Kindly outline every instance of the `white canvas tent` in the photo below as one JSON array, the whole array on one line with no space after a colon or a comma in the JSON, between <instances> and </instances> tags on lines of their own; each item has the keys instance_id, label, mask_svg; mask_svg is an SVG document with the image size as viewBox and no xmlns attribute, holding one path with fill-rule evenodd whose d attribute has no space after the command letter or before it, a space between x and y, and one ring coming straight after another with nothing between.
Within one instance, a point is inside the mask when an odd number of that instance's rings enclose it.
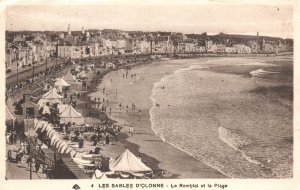
<instances>
[{"instance_id":1,"label":"white canvas tent","mask_svg":"<svg viewBox=\"0 0 300 190\"><path fill-rule=\"evenodd\" d=\"M60 123L62 124L71 122L70 123L76 122L74 123L78 124L82 124L84 123L84 119L81 114L74 109L70 104L69 106L64 109L60 114Z\"/></svg>"},{"instance_id":2,"label":"white canvas tent","mask_svg":"<svg viewBox=\"0 0 300 190\"><path fill-rule=\"evenodd\" d=\"M61 104L62 102L63 97L56 92L58 91L54 88L44 94L38 102L39 107L40 107L44 104L48 102L49 102L50 106L52 104L58 103Z\"/></svg>"},{"instance_id":3,"label":"white canvas tent","mask_svg":"<svg viewBox=\"0 0 300 190\"><path fill-rule=\"evenodd\" d=\"M65 153L69 154L73 157L76 156L77 152L70 147L68 145L65 141L60 138L58 134L53 128L51 124L46 122L47 121L43 121L36 119L34 121L34 129L36 132L39 128L40 132L46 131L47 136L50 140L50 145L55 147L60 153Z\"/></svg>"},{"instance_id":4,"label":"white canvas tent","mask_svg":"<svg viewBox=\"0 0 300 190\"><path fill-rule=\"evenodd\" d=\"M42 106L43 109L42 114L50 114L50 111L49 106L48 106L44 104L43 108Z\"/></svg>"},{"instance_id":5,"label":"white canvas tent","mask_svg":"<svg viewBox=\"0 0 300 190\"><path fill-rule=\"evenodd\" d=\"M55 84L54 84L58 91L58 92L62 92L63 88L66 88L70 86L70 84L69 84L62 78L57 78Z\"/></svg>"},{"instance_id":6,"label":"white canvas tent","mask_svg":"<svg viewBox=\"0 0 300 190\"><path fill-rule=\"evenodd\" d=\"M6 104L6 121L9 122L14 122L16 118L9 110Z\"/></svg>"},{"instance_id":7,"label":"white canvas tent","mask_svg":"<svg viewBox=\"0 0 300 190\"><path fill-rule=\"evenodd\" d=\"M59 113L61 113L70 105L66 104L60 104L57 106Z\"/></svg>"},{"instance_id":8,"label":"white canvas tent","mask_svg":"<svg viewBox=\"0 0 300 190\"><path fill-rule=\"evenodd\" d=\"M116 160L109 165L111 171L124 172L132 173L139 172L151 172L152 170L147 166L138 158L131 152L127 149L116 159Z\"/></svg>"},{"instance_id":9,"label":"white canvas tent","mask_svg":"<svg viewBox=\"0 0 300 190\"><path fill-rule=\"evenodd\" d=\"M68 70L67 74L63 77L64 81L65 81L69 84L71 85L76 84L81 84L81 83L77 81L75 76L73 75L72 74L70 70Z\"/></svg>"}]
</instances>

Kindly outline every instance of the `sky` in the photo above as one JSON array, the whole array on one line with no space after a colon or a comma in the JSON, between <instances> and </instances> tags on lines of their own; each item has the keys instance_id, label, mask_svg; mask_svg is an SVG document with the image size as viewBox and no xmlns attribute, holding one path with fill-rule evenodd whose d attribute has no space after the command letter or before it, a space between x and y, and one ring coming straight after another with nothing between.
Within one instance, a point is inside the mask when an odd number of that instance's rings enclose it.
<instances>
[{"instance_id":1,"label":"sky","mask_svg":"<svg viewBox=\"0 0 300 190\"><path fill-rule=\"evenodd\" d=\"M86 29L112 29L131 30L154 31L167 31L189 33L219 33L250 34L254 35L258 32L262 35L266 35L287 38L292 38L293 28L293 6L281 4L275 5L251 4L243 4L239 3L225 4L220 3L216 4L157 4L152 5L148 4L105 4L73 6L62 5L58 6L48 5L28 5L8 6L6 10L6 30L36 30L41 31L45 30L66 31L69 23L72 30L79 30L83 27Z\"/></svg>"}]
</instances>

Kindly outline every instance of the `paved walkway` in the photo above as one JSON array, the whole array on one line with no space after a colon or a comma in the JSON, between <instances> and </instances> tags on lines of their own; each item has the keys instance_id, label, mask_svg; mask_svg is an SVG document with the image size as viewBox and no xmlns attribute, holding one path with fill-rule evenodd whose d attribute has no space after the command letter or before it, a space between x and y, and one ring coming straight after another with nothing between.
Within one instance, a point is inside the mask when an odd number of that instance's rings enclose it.
<instances>
[{"instance_id":1,"label":"paved walkway","mask_svg":"<svg viewBox=\"0 0 300 190\"><path fill-rule=\"evenodd\" d=\"M30 171L27 163L26 162L28 155L26 155L22 157L21 163L16 163L8 161L6 161L6 179L10 180L11 179L30 179ZM32 172L32 179L46 179L46 176L43 172L42 174L42 170L41 166L38 172L36 172L33 163ZM12 149L14 145L7 145L6 150Z\"/></svg>"}]
</instances>

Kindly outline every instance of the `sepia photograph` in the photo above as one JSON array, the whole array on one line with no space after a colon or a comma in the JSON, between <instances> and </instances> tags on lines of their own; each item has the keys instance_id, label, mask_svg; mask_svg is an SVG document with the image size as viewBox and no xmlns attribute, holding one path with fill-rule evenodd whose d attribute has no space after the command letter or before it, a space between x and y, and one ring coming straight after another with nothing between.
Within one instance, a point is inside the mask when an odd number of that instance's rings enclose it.
<instances>
[{"instance_id":1,"label":"sepia photograph","mask_svg":"<svg viewBox=\"0 0 300 190\"><path fill-rule=\"evenodd\" d=\"M47 5L13 4L5 7L5 46L5 93L5 124L3 136L5 140L5 180L111 179L292 179L294 162L294 129L293 125L294 101L294 71L293 4L289 1L280 4L246 3L239 1L219 1L192 5L182 3L153 4L140 3L134 4L117 4L111 3L78 5L66 4Z\"/></svg>"}]
</instances>

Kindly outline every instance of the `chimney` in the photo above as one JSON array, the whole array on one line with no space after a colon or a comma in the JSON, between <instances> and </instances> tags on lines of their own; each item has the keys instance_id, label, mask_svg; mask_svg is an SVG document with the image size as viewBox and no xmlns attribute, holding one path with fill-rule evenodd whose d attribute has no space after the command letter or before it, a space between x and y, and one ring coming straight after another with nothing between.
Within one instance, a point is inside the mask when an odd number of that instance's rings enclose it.
<instances>
[{"instance_id":1,"label":"chimney","mask_svg":"<svg viewBox=\"0 0 300 190\"><path fill-rule=\"evenodd\" d=\"M31 94L23 94L23 98L24 102L29 102L31 98Z\"/></svg>"}]
</instances>

